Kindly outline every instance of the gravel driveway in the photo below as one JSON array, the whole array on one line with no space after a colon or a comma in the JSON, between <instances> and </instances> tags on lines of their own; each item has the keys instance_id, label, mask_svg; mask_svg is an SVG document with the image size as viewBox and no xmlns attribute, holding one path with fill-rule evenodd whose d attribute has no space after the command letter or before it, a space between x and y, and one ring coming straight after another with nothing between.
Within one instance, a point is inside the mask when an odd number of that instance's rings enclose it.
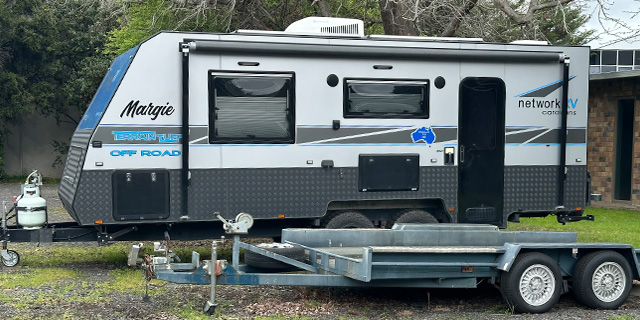
<instances>
[{"instance_id":1,"label":"gravel driveway","mask_svg":"<svg viewBox=\"0 0 640 320\"><path fill-rule=\"evenodd\" d=\"M571 293L562 296L559 303L550 312L540 315L514 315L510 313L500 294L499 289L482 282L477 289L418 289L312 288L269 286L218 286L217 296L220 307L215 317L226 319L247 319L267 317L273 319L297 319L301 318L320 319L555 319L640 319L640 290L635 286L632 295L620 309L611 311L587 309L576 302ZM114 276L123 270L124 262L109 264L93 262L46 267L28 267L0 268L0 319L144 319L185 319L199 316L201 307L208 297L209 286L183 285L164 283L152 283L150 290L152 297L150 302L143 302L141 292L104 290L104 283L114 282ZM74 271L78 276L59 280L53 283L20 286L7 288L1 280L46 268L61 268ZM48 202L49 210L52 214L50 221L71 220L61 207L55 185L45 185L42 189L43 196ZM0 200L8 200L19 192L19 184L0 184ZM63 246L82 246L89 250L97 250L97 244L77 243L57 243L53 244L41 244L40 248ZM38 244L9 244L15 250L38 250ZM139 283L140 289L144 287L141 274Z\"/></svg>"}]
</instances>

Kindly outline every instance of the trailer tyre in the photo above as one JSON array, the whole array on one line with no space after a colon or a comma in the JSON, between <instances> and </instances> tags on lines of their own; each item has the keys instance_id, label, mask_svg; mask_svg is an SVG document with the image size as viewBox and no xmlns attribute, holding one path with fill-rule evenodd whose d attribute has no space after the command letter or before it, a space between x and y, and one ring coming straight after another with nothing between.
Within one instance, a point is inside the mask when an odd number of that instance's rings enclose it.
<instances>
[{"instance_id":1,"label":"trailer tyre","mask_svg":"<svg viewBox=\"0 0 640 320\"><path fill-rule=\"evenodd\" d=\"M397 223L415 223L430 224L439 223L439 221L432 215L428 212L424 210L418 209L407 209L409 210L404 210L397 213L393 218L392 223L389 225L392 226Z\"/></svg>"},{"instance_id":2,"label":"trailer tyre","mask_svg":"<svg viewBox=\"0 0 640 320\"><path fill-rule=\"evenodd\" d=\"M3 265L7 267L13 267L19 264L20 258L19 254L15 251L13 250L6 250L6 254L2 254L0 253L1 260Z\"/></svg>"},{"instance_id":3,"label":"trailer tyre","mask_svg":"<svg viewBox=\"0 0 640 320\"><path fill-rule=\"evenodd\" d=\"M620 253L614 251L606 250L590 253L580 259L576 265L573 278L573 286L576 299L582 304L590 308L603 309L616 309L622 305L627 299L630 293L632 285L632 277L631 268L628 262Z\"/></svg>"},{"instance_id":4,"label":"trailer tyre","mask_svg":"<svg viewBox=\"0 0 640 320\"><path fill-rule=\"evenodd\" d=\"M270 269L288 269L293 267L293 266L260 254L246 250L244 254L244 258L245 264L252 267ZM263 243L256 246L258 247L298 261L303 261L305 257L305 252L303 248L288 244L276 243Z\"/></svg>"},{"instance_id":5,"label":"trailer tyre","mask_svg":"<svg viewBox=\"0 0 640 320\"><path fill-rule=\"evenodd\" d=\"M507 303L515 312L522 313L544 313L551 309L558 301L561 294L562 282L561 271L556 261L544 254L536 252L520 254L515 260L509 272L504 272L501 278L501 290L503 297Z\"/></svg>"},{"instance_id":6,"label":"trailer tyre","mask_svg":"<svg viewBox=\"0 0 640 320\"><path fill-rule=\"evenodd\" d=\"M342 229L365 228L373 228L375 227L372 221L363 214L359 212L355 211L344 211L335 213L326 218L325 224L324 222L322 227L329 229Z\"/></svg>"}]
</instances>

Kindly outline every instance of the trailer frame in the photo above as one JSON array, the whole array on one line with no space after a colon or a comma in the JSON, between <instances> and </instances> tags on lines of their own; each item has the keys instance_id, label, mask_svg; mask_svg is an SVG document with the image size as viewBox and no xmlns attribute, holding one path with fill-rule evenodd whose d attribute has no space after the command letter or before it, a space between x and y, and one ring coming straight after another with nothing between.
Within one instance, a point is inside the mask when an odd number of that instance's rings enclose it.
<instances>
[{"instance_id":1,"label":"trailer frame","mask_svg":"<svg viewBox=\"0 0 640 320\"><path fill-rule=\"evenodd\" d=\"M575 232L502 231L493 225L397 224L391 229L285 229L282 233L282 243L304 249L306 260L298 261L252 244L242 242L240 236L247 233L233 233L232 261L217 260L217 241L212 241L212 259L201 261L198 253L193 253L191 263L173 263L168 259L151 259L142 266L152 271L154 278L170 282L211 285L210 296L202 310L211 315L215 310L215 285L270 285L293 286L463 288L475 288L482 280L499 285L508 305L518 312L535 313L545 312L552 308L562 294L579 286L578 301L592 308L615 309L627 299L633 279L640 279L639 250L628 244L610 243L578 243ZM280 273L240 264L240 249L279 261L290 266L286 271L298 270L303 273ZM130 265L136 264L132 258L138 255L139 246L130 251ZM595 268L588 266L603 259L609 259ZM593 301L592 295L601 297Z\"/></svg>"}]
</instances>

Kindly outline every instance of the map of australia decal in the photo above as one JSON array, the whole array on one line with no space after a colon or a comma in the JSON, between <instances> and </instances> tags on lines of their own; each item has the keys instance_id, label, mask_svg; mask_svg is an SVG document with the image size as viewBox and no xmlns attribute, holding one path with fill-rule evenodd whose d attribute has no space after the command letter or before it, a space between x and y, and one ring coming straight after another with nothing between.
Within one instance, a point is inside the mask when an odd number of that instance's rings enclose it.
<instances>
[{"instance_id":1,"label":"map of australia decal","mask_svg":"<svg viewBox=\"0 0 640 320\"><path fill-rule=\"evenodd\" d=\"M412 141L415 143L422 141L428 144L432 144L436 139L436 135L430 127L429 128L425 127L423 127L416 129L411 135Z\"/></svg>"}]
</instances>

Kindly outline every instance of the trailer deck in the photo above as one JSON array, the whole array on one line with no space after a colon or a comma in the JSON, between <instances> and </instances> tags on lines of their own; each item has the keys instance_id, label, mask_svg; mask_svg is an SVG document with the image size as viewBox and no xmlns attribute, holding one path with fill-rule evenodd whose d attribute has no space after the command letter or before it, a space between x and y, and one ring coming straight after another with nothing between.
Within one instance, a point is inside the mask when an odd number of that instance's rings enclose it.
<instances>
[{"instance_id":1,"label":"trailer deck","mask_svg":"<svg viewBox=\"0 0 640 320\"><path fill-rule=\"evenodd\" d=\"M399 224L390 229L284 229L281 243L304 250L304 260L299 261L258 246L242 242L238 233L234 234L232 262L217 260L216 241L212 244L213 259L200 262L198 253L193 254L191 263L172 264L168 258L153 258L144 265L157 279L181 283L211 284L212 293L204 308L205 313L211 313L215 308L215 286L228 284L239 285L328 286L456 288L474 288L482 281L499 284L507 303L518 312L537 313L548 311L570 287L576 292L578 300L589 307L611 309L616 308L627 299L633 279L639 279L638 257L640 251L627 244L607 243L579 243L575 232L501 231L494 225L439 225ZM239 264L240 249L270 258L290 266L286 273ZM130 263L137 254L139 247L130 254Z\"/></svg>"}]
</instances>

